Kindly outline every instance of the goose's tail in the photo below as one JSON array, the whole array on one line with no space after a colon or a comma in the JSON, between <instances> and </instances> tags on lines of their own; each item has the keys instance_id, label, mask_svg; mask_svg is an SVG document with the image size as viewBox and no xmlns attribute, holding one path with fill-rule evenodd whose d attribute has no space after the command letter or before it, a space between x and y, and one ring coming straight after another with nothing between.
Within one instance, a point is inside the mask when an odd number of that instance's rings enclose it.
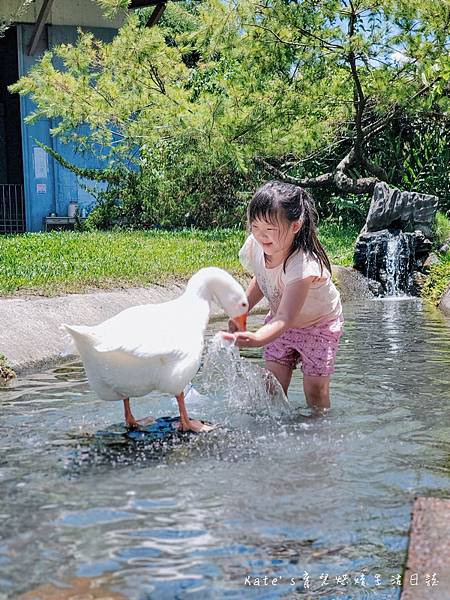
<instances>
[{"instance_id":1,"label":"goose's tail","mask_svg":"<svg viewBox=\"0 0 450 600\"><path fill-rule=\"evenodd\" d=\"M92 350L95 345L98 341L93 334L91 326L79 326L62 324L60 328L71 336L67 336L67 345L65 354L77 353L81 355L87 350Z\"/></svg>"}]
</instances>

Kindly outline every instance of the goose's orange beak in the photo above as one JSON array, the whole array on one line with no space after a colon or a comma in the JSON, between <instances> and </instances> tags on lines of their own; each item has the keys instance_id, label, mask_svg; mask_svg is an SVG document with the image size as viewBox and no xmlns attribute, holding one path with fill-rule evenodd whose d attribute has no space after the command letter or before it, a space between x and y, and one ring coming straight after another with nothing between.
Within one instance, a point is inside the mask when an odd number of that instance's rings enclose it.
<instances>
[{"instance_id":1,"label":"goose's orange beak","mask_svg":"<svg viewBox=\"0 0 450 600\"><path fill-rule=\"evenodd\" d=\"M238 316L232 319L238 328L239 331L246 331L247 316L247 312L243 314Z\"/></svg>"}]
</instances>

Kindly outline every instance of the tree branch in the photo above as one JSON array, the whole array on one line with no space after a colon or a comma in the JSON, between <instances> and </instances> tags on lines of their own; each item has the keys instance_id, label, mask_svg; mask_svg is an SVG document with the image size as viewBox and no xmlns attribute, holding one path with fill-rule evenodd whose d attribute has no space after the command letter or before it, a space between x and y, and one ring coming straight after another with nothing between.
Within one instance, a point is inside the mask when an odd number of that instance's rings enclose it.
<instances>
[{"instance_id":1,"label":"tree branch","mask_svg":"<svg viewBox=\"0 0 450 600\"><path fill-rule=\"evenodd\" d=\"M379 120L364 128L363 127L364 143L365 143L384 129L385 129L390 122L394 118L399 114L402 109L399 105L395 105L389 114L379 119ZM414 101L415 99L419 97L432 88L434 84L442 78L438 77L425 86L420 89L411 97L410 102Z\"/></svg>"},{"instance_id":2,"label":"tree branch","mask_svg":"<svg viewBox=\"0 0 450 600\"><path fill-rule=\"evenodd\" d=\"M287 175L282 171L269 163L264 159L258 156L254 158L255 163L261 166L272 175L276 178L291 184L309 188L318 188L335 189L340 192L360 194L368 193L372 193L376 183L380 181L379 177L366 177L354 179L347 175L346 171L357 162L356 155L353 147L348 154L341 160L334 171L326 173L316 177L308 178L298 178Z\"/></svg>"},{"instance_id":3,"label":"tree branch","mask_svg":"<svg viewBox=\"0 0 450 600\"><path fill-rule=\"evenodd\" d=\"M280 170L269 163L261 157L257 156L253 159L256 164L261 166L278 179L294 185L313 188L320 188L333 187L333 173L326 173L317 177L309 178L298 178L287 175Z\"/></svg>"},{"instance_id":4,"label":"tree branch","mask_svg":"<svg viewBox=\"0 0 450 600\"><path fill-rule=\"evenodd\" d=\"M347 55L347 59L349 63L353 80L354 88L355 128L356 126L356 138L354 144L354 149L357 154L361 154L364 138L362 126L362 121L366 103L365 97L359 77L356 64L356 57L353 49L350 49ZM350 0L351 13L349 19L348 35L351 43L355 33L355 28L357 17L352 1Z\"/></svg>"},{"instance_id":5,"label":"tree branch","mask_svg":"<svg viewBox=\"0 0 450 600\"><path fill-rule=\"evenodd\" d=\"M298 42L293 42L282 39L278 34L269 28L260 24L243 22L242 26L253 27L269 32L272 36L273 35L276 40L282 44L294 47L299 47L305 49L309 47L307 44L303 44Z\"/></svg>"}]
</instances>

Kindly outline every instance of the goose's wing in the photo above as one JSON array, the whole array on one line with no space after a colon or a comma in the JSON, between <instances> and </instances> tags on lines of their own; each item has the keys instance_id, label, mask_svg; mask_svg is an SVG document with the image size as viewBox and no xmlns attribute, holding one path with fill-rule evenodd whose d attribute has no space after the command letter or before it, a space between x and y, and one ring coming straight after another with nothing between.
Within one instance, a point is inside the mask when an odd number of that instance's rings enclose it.
<instances>
[{"instance_id":1,"label":"goose's wing","mask_svg":"<svg viewBox=\"0 0 450 600\"><path fill-rule=\"evenodd\" d=\"M154 357L167 360L179 360L187 356L192 349L197 347L199 342L203 337L203 331L188 317L178 312L168 311L170 303L165 304L137 307L124 311L116 317L96 327L93 333L95 338L94 347L97 352L118 352L128 354L136 358L150 359Z\"/></svg>"},{"instance_id":2,"label":"goose's wing","mask_svg":"<svg viewBox=\"0 0 450 600\"><path fill-rule=\"evenodd\" d=\"M119 341L114 339L103 339L95 344L95 349L97 352L104 353L114 352L124 354L128 354L136 358L150 359L153 358L163 358L166 360L179 360L187 355L188 349L184 345L180 344L180 339L175 340L168 336L161 339L149 334L148 338L143 338L142 332L137 336L132 332L125 336Z\"/></svg>"}]
</instances>

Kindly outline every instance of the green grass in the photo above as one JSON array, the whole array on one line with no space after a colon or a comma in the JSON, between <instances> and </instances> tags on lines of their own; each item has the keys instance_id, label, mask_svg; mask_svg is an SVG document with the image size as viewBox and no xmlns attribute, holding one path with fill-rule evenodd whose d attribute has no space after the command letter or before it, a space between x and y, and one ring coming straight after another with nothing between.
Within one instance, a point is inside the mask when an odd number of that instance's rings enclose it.
<instances>
[{"instance_id":1,"label":"green grass","mask_svg":"<svg viewBox=\"0 0 450 600\"><path fill-rule=\"evenodd\" d=\"M337 225L325 223L319 227L319 238L325 249L329 257L332 264L344 266L351 266L353 263L353 259L355 243L361 227L354 226L338 227Z\"/></svg>"},{"instance_id":2,"label":"green grass","mask_svg":"<svg viewBox=\"0 0 450 600\"><path fill-rule=\"evenodd\" d=\"M58 232L0 236L0 296L28 293L49 296L64 293L76 293L98 288L112 288L165 283L178 279L185 279L201 267L212 265L223 267L236 275L242 274L243 270L238 261L238 251L245 238L245 231L229 230L163 232L151 231L77 232ZM354 241L358 232L354 229L340 229L331 225L324 225L320 231L320 237L333 263L345 265L351 263Z\"/></svg>"}]
</instances>

